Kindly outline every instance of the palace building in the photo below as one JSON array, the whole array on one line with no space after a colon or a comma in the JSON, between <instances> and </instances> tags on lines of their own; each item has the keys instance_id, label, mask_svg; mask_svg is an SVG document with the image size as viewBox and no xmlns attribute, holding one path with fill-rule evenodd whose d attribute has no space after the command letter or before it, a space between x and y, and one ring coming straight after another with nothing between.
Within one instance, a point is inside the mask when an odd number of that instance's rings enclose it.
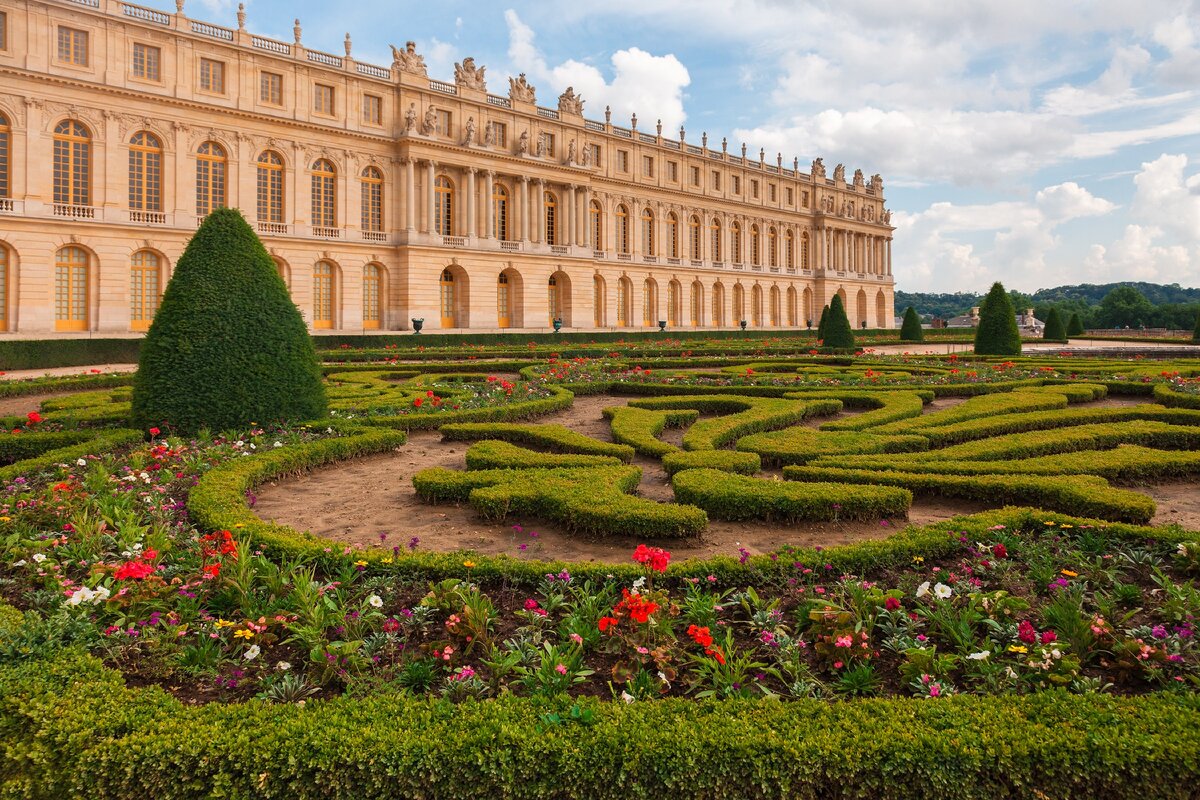
<instances>
[{"instance_id":1,"label":"palace building","mask_svg":"<svg viewBox=\"0 0 1200 800\"><path fill-rule=\"evenodd\" d=\"M453 83L431 78L413 44L394 49L391 66L356 61L348 33L343 55L305 48L298 20L290 43L251 34L241 8L234 28L188 18L181 0L172 14L120 0L0 0L0 327L1 335L121 335L147 330L174 264L199 223L214 207L238 207L261 237L313 332L411 331L414 317L428 330L548 329L557 317L566 329L683 328L814 327L823 306L840 293L853 326L893 326L892 230L880 179L836 167L829 178L819 157L802 173L798 164L672 131L589 118L572 88L545 106L522 74L497 93L471 58L457 65Z\"/></svg>"}]
</instances>

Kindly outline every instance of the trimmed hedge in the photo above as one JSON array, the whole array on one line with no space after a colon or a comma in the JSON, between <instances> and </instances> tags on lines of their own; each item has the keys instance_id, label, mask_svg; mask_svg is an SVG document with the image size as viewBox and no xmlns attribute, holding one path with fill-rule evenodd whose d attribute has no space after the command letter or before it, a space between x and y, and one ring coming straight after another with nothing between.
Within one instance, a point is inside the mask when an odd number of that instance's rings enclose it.
<instances>
[{"instance_id":1,"label":"trimmed hedge","mask_svg":"<svg viewBox=\"0 0 1200 800\"><path fill-rule=\"evenodd\" d=\"M827 397L841 400L846 408L867 408L867 411L849 418L829 421L821 424L818 429L825 431L849 431L862 430L887 423L919 416L923 413L924 404L933 400L935 393L931 390L926 389L914 391L899 390L859 391L833 391L789 392L784 397L790 399L813 399L819 397Z\"/></svg>"},{"instance_id":2,"label":"trimmed hedge","mask_svg":"<svg viewBox=\"0 0 1200 800\"><path fill-rule=\"evenodd\" d=\"M425 430L440 429L451 424L463 424L490 421L497 424L502 421L526 419L570 408L575 394L565 389L552 386L547 388L552 392L552 396L533 400L524 400L497 406L455 410L442 410L435 413L418 413L389 416L376 415L359 417L357 421L364 425L397 428L407 430Z\"/></svg>"},{"instance_id":3,"label":"trimmed hedge","mask_svg":"<svg viewBox=\"0 0 1200 800\"><path fill-rule=\"evenodd\" d=\"M86 375L36 378L27 380L14 380L0 381L0 397L12 397L48 393L63 392L121 386L131 386L133 381L133 373L106 373L98 375Z\"/></svg>"},{"instance_id":4,"label":"trimmed hedge","mask_svg":"<svg viewBox=\"0 0 1200 800\"><path fill-rule=\"evenodd\" d=\"M699 506L716 518L733 521L763 519L772 519L790 523L800 521L832 521L842 519L874 519L882 517L905 516L912 500L911 491L885 486L866 486L843 483L799 483L753 478L712 469L689 469L673 475L672 482L678 502Z\"/></svg>"},{"instance_id":5,"label":"trimmed hedge","mask_svg":"<svg viewBox=\"0 0 1200 800\"><path fill-rule=\"evenodd\" d=\"M57 431L48 431L28 430L17 433L0 432L0 464L7 464L35 457L49 451L92 440L97 436L95 431L72 429Z\"/></svg>"},{"instance_id":6,"label":"trimmed hedge","mask_svg":"<svg viewBox=\"0 0 1200 800\"><path fill-rule=\"evenodd\" d=\"M565 468L607 466L620 466L624 461L613 456L573 454L555 454L536 451L514 445L508 442L495 440L484 440L472 445L465 453L465 462L468 470L500 469L551 468Z\"/></svg>"},{"instance_id":7,"label":"trimmed hedge","mask_svg":"<svg viewBox=\"0 0 1200 800\"><path fill-rule=\"evenodd\" d=\"M784 476L790 480L816 482L831 481L879 486L900 486L919 492L970 500L986 498L989 503L1029 504L1064 513L1089 515L1105 519L1143 524L1148 523L1155 513L1155 503L1151 498L1136 492L1114 488L1103 478L1087 475L1047 476L1012 474L988 475L944 475L886 470L853 469L828 466L786 466Z\"/></svg>"},{"instance_id":8,"label":"trimmed hedge","mask_svg":"<svg viewBox=\"0 0 1200 800\"><path fill-rule=\"evenodd\" d=\"M912 306L908 306L904 314L900 335L900 342L922 342L924 339L922 328L921 318Z\"/></svg>"},{"instance_id":9,"label":"trimmed hedge","mask_svg":"<svg viewBox=\"0 0 1200 800\"><path fill-rule=\"evenodd\" d=\"M1200 395L1186 393L1174 390L1169 384L1160 383L1153 386L1153 398L1156 402L1169 407L1196 409L1200 409Z\"/></svg>"},{"instance_id":10,"label":"trimmed hedge","mask_svg":"<svg viewBox=\"0 0 1200 800\"><path fill-rule=\"evenodd\" d=\"M1079 425L1041 431L1031 431L1005 435L953 445L936 451L932 455L942 459L995 460L1012 460L1084 450L1104 449L1123 444L1135 444L1161 449L1200 449L1200 427L1176 425L1150 420L1129 420L1118 425L1106 424Z\"/></svg>"},{"instance_id":11,"label":"trimmed hedge","mask_svg":"<svg viewBox=\"0 0 1200 800\"><path fill-rule=\"evenodd\" d=\"M924 435L927 430L942 427L960 422L981 418L993 418L997 416L1022 412L1064 409L1068 404L1065 393L1049 392L1029 392L1022 391L1000 394L990 394L971 398L955 406L920 416L874 427L869 432L881 434L913 434Z\"/></svg>"},{"instance_id":12,"label":"trimmed hedge","mask_svg":"<svg viewBox=\"0 0 1200 800\"><path fill-rule=\"evenodd\" d=\"M669 476L688 469L704 468L747 475L752 475L761 470L761 458L756 453L722 450L701 450L699 451L679 451L662 456L662 466Z\"/></svg>"},{"instance_id":13,"label":"trimmed hedge","mask_svg":"<svg viewBox=\"0 0 1200 800\"><path fill-rule=\"evenodd\" d=\"M684 450L713 450L750 434L797 424L810 416L834 414L842 408L841 401L834 399L821 399L802 401L767 398L747 398L734 395L668 397L630 401L630 407L656 410L667 409L694 409L700 412L734 412L723 416L698 421L687 430L682 441Z\"/></svg>"},{"instance_id":14,"label":"trimmed hedge","mask_svg":"<svg viewBox=\"0 0 1200 800\"><path fill-rule=\"evenodd\" d=\"M445 440L468 441L487 439L496 439L519 444L545 448L553 452L597 455L614 457L627 464L634 456L634 448L628 445L605 442L579 433L559 424L536 424L482 423L460 423L443 425L439 430Z\"/></svg>"},{"instance_id":15,"label":"trimmed hedge","mask_svg":"<svg viewBox=\"0 0 1200 800\"><path fill-rule=\"evenodd\" d=\"M558 522L569 529L604 536L635 536L655 538L685 537L697 535L707 526L707 517L701 509L686 505L662 504L631 495L640 482L642 471L638 466L592 467L594 468L459 471L442 468L423 469L412 478L418 496L433 502L466 500L487 520L498 521L511 514L539 517Z\"/></svg>"},{"instance_id":16,"label":"trimmed hedge","mask_svg":"<svg viewBox=\"0 0 1200 800\"><path fill-rule=\"evenodd\" d=\"M137 363L143 339L139 337L116 339L93 338L28 340L10 340L0 341L0 370L21 370L44 369L102 364Z\"/></svg>"},{"instance_id":17,"label":"trimmed hedge","mask_svg":"<svg viewBox=\"0 0 1200 800\"><path fill-rule=\"evenodd\" d=\"M0 483L6 483L20 476L27 476L54 469L59 463L69 463L88 456L101 455L114 449L142 441L145 437L142 432L126 429L111 429L100 432L91 431L92 435L85 441L45 451L33 457L29 457L0 468Z\"/></svg>"},{"instance_id":18,"label":"trimmed hedge","mask_svg":"<svg viewBox=\"0 0 1200 800\"><path fill-rule=\"evenodd\" d=\"M661 458L669 454L678 453L680 448L656 438L666 427L680 427L694 423L699 415L699 411L692 409L668 410L658 411L629 406L604 408L603 415L609 419L614 440L633 447L636 452L645 456Z\"/></svg>"},{"instance_id":19,"label":"trimmed hedge","mask_svg":"<svg viewBox=\"0 0 1200 800\"><path fill-rule=\"evenodd\" d=\"M974 352L979 355L991 355L1016 356L1021 354L1021 338L1016 324L1015 313L1011 298L1000 282L995 282L984 299L981 306L979 324L976 330L974 345Z\"/></svg>"},{"instance_id":20,"label":"trimmed hedge","mask_svg":"<svg viewBox=\"0 0 1200 800\"><path fill-rule=\"evenodd\" d=\"M1051 412L1016 413L970 420L938 428L919 431L935 447L1008 434L1096 423L1124 422L1134 420L1149 420L1187 426L1200 426L1200 410L1169 408L1152 404L1141 404L1136 406L1068 409Z\"/></svg>"},{"instance_id":21,"label":"trimmed hedge","mask_svg":"<svg viewBox=\"0 0 1200 800\"><path fill-rule=\"evenodd\" d=\"M738 450L758 454L767 464L803 464L812 460L833 455L895 453L909 453L928 449L928 440L919 435L878 435L870 432L848 431L819 431L809 428L797 426L780 431L756 434L739 439L736 445Z\"/></svg>"}]
</instances>

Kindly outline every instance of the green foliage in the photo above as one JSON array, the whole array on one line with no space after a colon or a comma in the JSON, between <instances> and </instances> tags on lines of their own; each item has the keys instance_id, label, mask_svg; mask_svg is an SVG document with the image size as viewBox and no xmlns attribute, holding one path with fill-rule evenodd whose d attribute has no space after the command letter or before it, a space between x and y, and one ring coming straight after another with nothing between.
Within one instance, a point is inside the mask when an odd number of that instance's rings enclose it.
<instances>
[{"instance_id":1,"label":"green foliage","mask_svg":"<svg viewBox=\"0 0 1200 800\"><path fill-rule=\"evenodd\" d=\"M829 397L805 401L768 398L745 397L734 394L664 397L631 401L630 406L646 409L691 409L703 412L718 412L724 415L694 423L684 434L682 447L686 450L714 450L749 434L796 424L811 416L832 414L841 409L841 401Z\"/></svg>"},{"instance_id":2,"label":"green foliage","mask_svg":"<svg viewBox=\"0 0 1200 800\"><path fill-rule=\"evenodd\" d=\"M0 370L48 369L61 367L133 363L137 363L142 342L139 338L125 339L82 338L78 339L28 339L0 341Z\"/></svg>"},{"instance_id":3,"label":"green foliage","mask_svg":"<svg viewBox=\"0 0 1200 800\"><path fill-rule=\"evenodd\" d=\"M612 456L573 454L557 454L540 452L521 447L504 441L486 440L473 444L464 455L468 470L495 469L564 468L602 466L618 466L623 463L621 459Z\"/></svg>"},{"instance_id":4,"label":"green foliage","mask_svg":"<svg viewBox=\"0 0 1200 800\"><path fill-rule=\"evenodd\" d=\"M634 449L628 445L605 442L579 433L559 424L484 423L457 423L442 426L439 430L445 440L467 440L494 439L548 449L554 452L610 456L627 463L633 459Z\"/></svg>"},{"instance_id":5,"label":"green foliage","mask_svg":"<svg viewBox=\"0 0 1200 800\"><path fill-rule=\"evenodd\" d=\"M878 435L870 432L850 431L820 431L805 427L795 426L784 430L751 435L739 439L736 446L739 450L757 454L770 464L802 464L818 458L834 455L857 454L902 453L928 449L928 440L918 435Z\"/></svg>"},{"instance_id":6,"label":"green foliage","mask_svg":"<svg viewBox=\"0 0 1200 800\"><path fill-rule=\"evenodd\" d=\"M1148 299L1135 287L1124 285L1112 289L1100 302L1097 314L1097 321L1101 327L1112 328L1139 328L1152 324L1155 309Z\"/></svg>"},{"instance_id":7,"label":"green foliage","mask_svg":"<svg viewBox=\"0 0 1200 800\"><path fill-rule=\"evenodd\" d=\"M1065 342L1067 339L1067 333L1061 317L1057 308L1051 308L1048 315L1043 332L1043 338L1047 340Z\"/></svg>"},{"instance_id":8,"label":"green foliage","mask_svg":"<svg viewBox=\"0 0 1200 800\"><path fill-rule=\"evenodd\" d=\"M829 316L829 306L825 305L822 309L817 329L817 337L818 341L824 340Z\"/></svg>"},{"instance_id":9,"label":"green foliage","mask_svg":"<svg viewBox=\"0 0 1200 800\"><path fill-rule=\"evenodd\" d=\"M924 339L920 317L917 313L913 306L909 305L905 312L900 333L900 340L903 342L922 342Z\"/></svg>"},{"instance_id":10,"label":"green foliage","mask_svg":"<svg viewBox=\"0 0 1200 800\"><path fill-rule=\"evenodd\" d=\"M1001 283L995 282L981 305L979 326L976 331L974 351L977 355L1020 355L1021 350L1020 334L1016 324L1015 313L1011 299Z\"/></svg>"},{"instance_id":11,"label":"green foliage","mask_svg":"<svg viewBox=\"0 0 1200 800\"><path fill-rule=\"evenodd\" d=\"M56 377L48 377L25 380L7 380L0 383L0 397L13 397L54 392L129 386L133 383L133 373L104 373L93 375L79 375ZM62 341L90 341L88 340L58 340Z\"/></svg>"},{"instance_id":12,"label":"green foliage","mask_svg":"<svg viewBox=\"0 0 1200 800\"><path fill-rule=\"evenodd\" d=\"M1193 334L1192 341L1196 343L1200 343L1200 313L1197 313L1196 325Z\"/></svg>"},{"instance_id":13,"label":"green foliage","mask_svg":"<svg viewBox=\"0 0 1200 800\"><path fill-rule=\"evenodd\" d=\"M678 447L657 438L666 427L680 427L694 423L700 412L694 409L662 410L650 410L627 405L607 408L602 412L610 421L613 438L620 443L630 445L640 454L651 457L662 457L679 451Z\"/></svg>"},{"instance_id":14,"label":"green foliage","mask_svg":"<svg viewBox=\"0 0 1200 800\"><path fill-rule=\"evenodd\" d=\"M134 386L132 416L135 428L166 426L191 434L201 429L222 430L249 425L320 418L326 411L324 388L315 351L300 314L264 246L237 210L223 208L207 216L179 259L143 345Z\"/></svg>"},{"instance_id":15,"label":"green foliage","mask_svg":"<svg viewBox=\"0 0 1200 800\"><path fill-rule=\"evenodd\" d=\"M1081 336L1085 334L1086 329L1079 312L1073 312L1067 324L1066 334L1071 337Z\"/></svg>"},{"instance_id":16,"label":"green foliage","mask_svg":"<svg viewBox=\"0 0 1200 800\"><path fill-rule=\"evenodd\" d=\"M841 296L835 293L832 298L829 307L828 319L826 320L822 338L824 348L838 350L853 350L855 346L854 334L851 328Z\"/></svg>"},{"instance_id":17,"label":"green foliage","mask_svg":"<svg viewBox=\"0 0 1200 800\"><path fill-rule=\"evenodd\" d=\"M661 461L664 469L669 476L686 469L705 468L748 475L752 475L761 469L761 460L756 453L724 450L701 450L697 451L679 451L665 455Z\"/></svg>"},{"instance_id":18,"label":"green foliage","mask_svg":"<svg viewBox=\"0 0 1200 800\"><path fill-rule=\"evenodd\" d=\"M892 516L904 516L911 504L912 494L908 490L884 486L867 486L838 483L799 483L753 478L712 469L690 469L675 474L672 481L677 501L701 507L717 518L729 520L772 519L790 523L802 520L831 521L842 519L873 519Z\"/></svg>"},{"instance_id":19,"label":"green foliage","mask_svg":"<svg viewBox=\"0 0 1200 800\"><path fill-rule=\"evenodd\" d=\"M103 431L95 431L84 441L43 451L36 455L19 460L0 468L0 483L8 482L19 476L30 475L55 468L58 464L74 462L78 459L101 454L143 440L143 433L127 429L108 429Z\"/></svg>"}]
</instances>

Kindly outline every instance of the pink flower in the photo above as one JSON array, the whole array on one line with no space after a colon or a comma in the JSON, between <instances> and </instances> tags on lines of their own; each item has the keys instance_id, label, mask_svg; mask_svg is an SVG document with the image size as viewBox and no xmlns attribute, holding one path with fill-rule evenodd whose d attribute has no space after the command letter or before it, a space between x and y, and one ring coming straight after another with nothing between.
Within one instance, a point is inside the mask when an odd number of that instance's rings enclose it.
<instances>
[{"instance_id":1,"label":"pink flower","mask_svg":"<svg viewBox=\"0 0 1200 800\"><path fill-rule=\"evenodd\" d=\"M561 664L556 665L555 670L557 672L561 675L566 675L568 671L567 667L563 664L559 663Z\"/></svg>"}]
</instances>

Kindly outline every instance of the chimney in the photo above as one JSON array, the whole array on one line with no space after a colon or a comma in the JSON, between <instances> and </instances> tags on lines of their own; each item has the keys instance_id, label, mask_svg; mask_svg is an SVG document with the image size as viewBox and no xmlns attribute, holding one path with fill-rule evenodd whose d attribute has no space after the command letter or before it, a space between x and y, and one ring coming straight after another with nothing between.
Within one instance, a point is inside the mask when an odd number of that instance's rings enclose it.
<instances>
[{"instance_id":1,"label":"chimney","mask_svg":"<svg viewBox=\"0 0 1200 800\"><path fill-rule=\"evenodd\" d=\"M970 311L970 316L973 318L978 318L980 315L980 307L972 307Z\"/></svg>"}]
</instances>

